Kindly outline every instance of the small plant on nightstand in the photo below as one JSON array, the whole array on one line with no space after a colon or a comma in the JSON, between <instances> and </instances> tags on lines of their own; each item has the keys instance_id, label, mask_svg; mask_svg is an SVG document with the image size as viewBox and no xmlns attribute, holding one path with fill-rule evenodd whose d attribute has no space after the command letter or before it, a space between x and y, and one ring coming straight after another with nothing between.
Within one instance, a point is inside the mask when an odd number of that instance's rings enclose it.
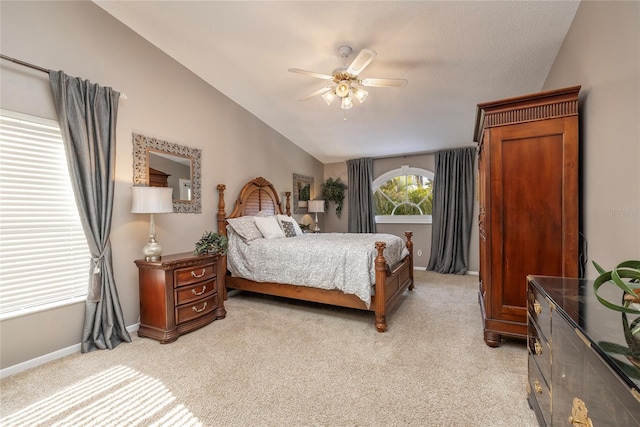
<instances>
[{"instance_id":1,"label":"small plant on nightstand","mask_svg":"<svg viewBox=\"0 0 640 427\"><path fill-rule=\"evenodd\" d=\"M210 253L214 253L222 256L226 255L228 248L228 238L220 233L206 231L198 242L195 243L195 249L194 253L197 255L202 255Z\"/></svg>"}]
</instances>

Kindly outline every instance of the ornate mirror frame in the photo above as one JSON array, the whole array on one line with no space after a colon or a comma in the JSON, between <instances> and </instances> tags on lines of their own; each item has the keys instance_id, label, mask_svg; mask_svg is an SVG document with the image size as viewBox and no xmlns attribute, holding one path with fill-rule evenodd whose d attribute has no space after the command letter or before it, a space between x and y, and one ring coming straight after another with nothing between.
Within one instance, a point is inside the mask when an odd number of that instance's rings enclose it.
<instances>
[{"instance_id":1,"label":"ornate mirror frame","mask_svg":"<svg viewBox=\"0 0 640 427\"><path fill-rule=\"evenodd\" d=\"M294 173L293 176L293 214L304 214L308 213L308 207L307 203L298 203L301 202L307 202L300 199L302 193L304 193L304 188L308 186L309 191L307 200L313 200L314 177L306 176Z\"/></svg>"},{"instance_id":2,"label":"ornate mirror frame","mask_svg":"<svg viewBox=\"0 0 640 427\"><path fill-rule=\"evenodd\" d=\"M159 152L180 157L187 158L191 161L191 200L173 200L173 213L201 213L201 150L133 133L133 177L134 185L149 185L149 152Z\"/></svg>"}]
</instances>

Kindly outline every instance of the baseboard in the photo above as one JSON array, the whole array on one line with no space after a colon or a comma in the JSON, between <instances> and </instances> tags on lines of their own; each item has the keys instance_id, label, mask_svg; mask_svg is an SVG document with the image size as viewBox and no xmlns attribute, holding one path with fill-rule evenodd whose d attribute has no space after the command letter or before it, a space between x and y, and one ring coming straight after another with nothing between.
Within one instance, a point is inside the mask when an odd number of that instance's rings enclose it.
<instances>
[{"instance_id":1,"label":"baseboard","mask_svg":"<svg viewBox=\"0 0 640 427\"><path fill-rule=\"evenodd\" d=\"M416 266L414 266L414 271L426 271L426 267ZM478 276L480 272L476 271L469 271L469 270L464 274L469 275L473 275Z\"/></svg>"},{"instance_id":2,"label":"baseboard","mask_svg":"<svg viewBox=\"0 0 640 427\"><path fill-rule=\"evenodd\" d=\"M79 343L74 345L58 350L36 358L11 366L4 369L0 370L0 378L5 378L44 364L58 359L81 351L81 344ZM130 333L136 332L139 328L139 323L129 326L125 329Z\"/></svg>"}]
</instances>

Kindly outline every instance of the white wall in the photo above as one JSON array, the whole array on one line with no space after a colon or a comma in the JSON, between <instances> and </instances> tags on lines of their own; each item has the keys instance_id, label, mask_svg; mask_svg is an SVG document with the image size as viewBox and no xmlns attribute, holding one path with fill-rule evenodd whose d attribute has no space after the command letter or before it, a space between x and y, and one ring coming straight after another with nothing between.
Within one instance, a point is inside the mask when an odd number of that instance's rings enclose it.
<instances>
[{"instance_id":1,"label":"white wall","mask_svg":"<svg viewBox=\"0 0 640 427\"><path fill-rule=\"evenodd\" d=\"M232 208L234 200L243 184L256 176L263 176L272 182L279 191L292 191L292 172L320 178L324 175L322 164L113 18L90 1L73 1L15 2L3 0L0 4L0 32L3 54L49 69L63 70L68 74L126 93L128 100L120 100L117 129L116 185L111 240L113 249L115 277L126 324L133 325L138 321L139 311L137 272L133 260L141 258L141 250L148 237L148 216L130 214L130 188L133 179L132 138L134 132L202 150L202 213L156 215L157 237L167 253L189 252L205 230L216 229L217 197L216 184L226 183L227 213ZM5 368L80 343L84 304L70 306L0 322L0 368ZM0 108L53 119L55 112L46 74L3 60L0 64Z\"/></svg>"},{"instance_id":2,"label":"white wall","mask_svg":"<svg viewBox=\"0 0 640 427\"><path fill-rule=\"evenodd\" d=\"M544 84L544 90L577 85L582 85L579 106L580 112L581 178L581 213L582 229L588 243L587 277L594 278L597 274L590 261L594 261L606 268L611 268L621 261L640 258L640 2L582 1L579 7L571 27Z\"/></svg>"}]
</instances>

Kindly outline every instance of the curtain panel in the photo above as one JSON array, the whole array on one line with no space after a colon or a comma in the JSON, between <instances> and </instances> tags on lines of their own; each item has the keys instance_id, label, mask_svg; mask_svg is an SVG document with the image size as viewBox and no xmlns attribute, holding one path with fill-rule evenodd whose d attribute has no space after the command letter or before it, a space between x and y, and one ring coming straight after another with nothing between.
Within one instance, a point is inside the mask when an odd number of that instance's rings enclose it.
<instances>
[{"instance_id":1,"label":"curtain panel","mask_svg":"<svg viewBox=\"0 0 640 427\"><path fill-rule=\"evenodd\" d=\"M475 189L474 168L476 152L476 147L466 147L457 149L438 151L435 156L434 196L433 198L431 254L427 269L438 273L459 274L465 274L468 267L469 251L473 218L473 210Z\"/></svg>"},{"instance_id":2,"label":"curtain panel","mask_svg":"<svg viewBox=\"0 0 640 427\"><path fill-rule=\"evenodd\" d=\"M375 212L375 207L372 189L373 177L373 160L369 158L347 160L348 180L348 233L376 233Z\"/></svg>"},{"instance_id":3,"label":"curtain panel","mask_svg":"<svg viewBox=\"0 0 640 427\"><path fill-rule=\"evenodd\" d=\"M97 349L114 348L121 342L132 342L126 329L114 278L111 246L109 240L113 207L116 148L116 127L119 93L84 80L68 76L64 72L49 70L49 79L59 123L75 198L91 254L89 287L85 307L85 315L81 348L83 353Z\"/></svg>"}]
</instances>

